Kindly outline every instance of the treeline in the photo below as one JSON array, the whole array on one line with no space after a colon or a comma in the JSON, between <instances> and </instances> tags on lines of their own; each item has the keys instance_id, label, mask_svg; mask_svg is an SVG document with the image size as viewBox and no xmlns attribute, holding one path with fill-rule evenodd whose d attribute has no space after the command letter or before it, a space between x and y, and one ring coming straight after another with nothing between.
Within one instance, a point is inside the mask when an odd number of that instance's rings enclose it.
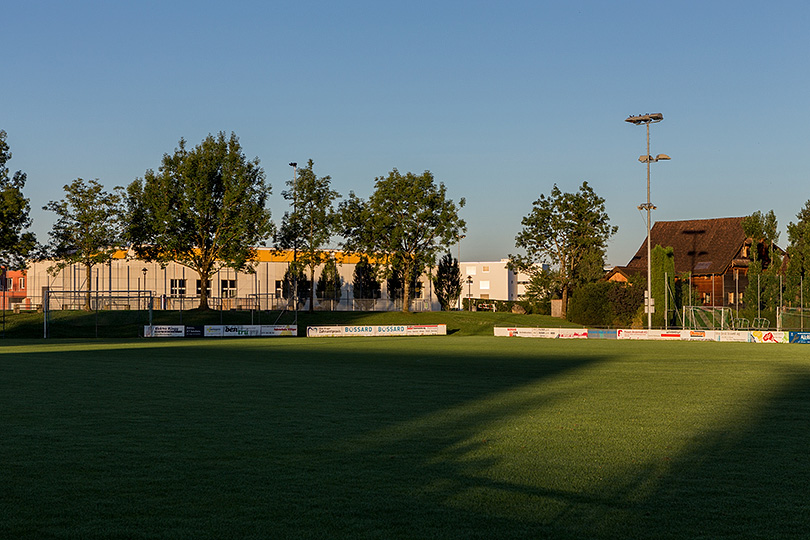
<instances>
[{"instance_id":1,"label":"treeline","mask_svg":"<svg viewBox=\"0 0 810 540\"><path fill-rule=\"evenodd\" d=\"M165 154L156 170L150 169L126 187L119 186L107 191L99 180L78 178L64 186L64 198L43 206L57 215L47 243L39 244L30 231L30 202L23 194L26 176L20 171L11 176L6 165L11 157L5 130L0 134L0 267L21 269L29 258L54 260L53 273L68 265L81 264L89 276L94 266L107 263L119 249L132 250L139 259L161 263L176 262L198 273L200 283L210 283L210 278L222 267L251 272L256 247L271 244L277 249L294 252L284 287L309 296L312 310L316 293L333 301L339 299L340 280L329 248L336 237L343 251L359 255L362 261L355 290L373 299L380 279L388 279L390 290L402 291L404 312L409 310L414 287L411 277L420 275L467 230L465 222L458 215L466 200L455 202L448 197L444 183L436 182L431 172L401 174L397 169L374 179L374 192L365 200L352 193L338 204L341 195L331 188L330 176L316 176L312 159L303 168L292 162L293 174L281 196L291 204L278 225L273 222L267 203L272 191L258 158L247 159L235 133L210 135L191 149L182 138L173 152ZM199 307L207 310L209 289L201 286ZM91 280L87 280L86 302L89 308ZM316 286L315 269L324 265Z\"/></svg>"}]
</instances>

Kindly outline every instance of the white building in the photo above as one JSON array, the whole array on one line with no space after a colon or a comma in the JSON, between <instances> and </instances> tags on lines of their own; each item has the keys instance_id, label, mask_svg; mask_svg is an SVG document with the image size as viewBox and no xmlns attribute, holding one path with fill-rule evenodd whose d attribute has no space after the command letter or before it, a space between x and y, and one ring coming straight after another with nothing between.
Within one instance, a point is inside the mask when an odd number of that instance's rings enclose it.
<instances>
[{"instance_id":1,"label":"white building","mask_svg":"<svg viewBox=\"0 0 810 540\"><path fill-rule=\"evenodd\" d=\"M500 261L472 262L460 262L460 267L463 286L462 298L475 298L508 301L519 300L525 293L526 286L529 278L526 274L514 272L508 268L509 259L501 259Z\"/></svg>"}]
</instances>

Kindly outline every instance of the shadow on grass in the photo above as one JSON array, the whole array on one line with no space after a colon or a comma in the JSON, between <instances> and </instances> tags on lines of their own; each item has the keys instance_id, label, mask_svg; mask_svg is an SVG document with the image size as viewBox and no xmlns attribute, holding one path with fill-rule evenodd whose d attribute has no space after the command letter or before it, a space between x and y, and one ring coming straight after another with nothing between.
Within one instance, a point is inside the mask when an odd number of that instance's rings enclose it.
<instances>
[{"instance_id":1,"label":"shadow on grass","mask_svg":"<svg viewBox=\"0 0 810 540\"><path fill-rule=\"evenodd\" d=\"M565 400L588 398L578 385L586 374L619 358L575 348L566 355L545 342L498 341L498 351L482 350L483 340L359 340L337 344L327 340L223 342L190 342L163 348L131 346L98 356L88 350L24 354L12 362L0 362L0 408L8 413L0 423L8 444L0 470L7 487L0 494L0 534L18 538L77 537L274 538L519 538L548 536L569 538L802 537L810 527L805 496L810 467L805 454L810 438L804 428L810 418L810 373L787 372L780 390L757 401L748 417L712 430L698 431L685 451L641 461L598 485L591 477L578 478L567 468L566 453L578 453L593 440L574 431L561 441L535 439L530 431L556 429Z\"/></svg>"}]
</instances>

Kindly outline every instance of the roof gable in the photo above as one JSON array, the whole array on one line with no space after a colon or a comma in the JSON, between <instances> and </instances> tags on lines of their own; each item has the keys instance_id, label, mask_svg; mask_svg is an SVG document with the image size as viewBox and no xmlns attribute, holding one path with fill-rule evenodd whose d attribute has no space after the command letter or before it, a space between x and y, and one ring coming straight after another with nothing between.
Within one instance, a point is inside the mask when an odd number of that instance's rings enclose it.
<instances>
[{"instance_id":1,"label":"roof gable","mask_svg":"<svg viewBox=\"0 0 810 540\"><path fill-rule=\"evenodd\" d=\"M696 220L660 221L655 223L650 234L652 248L658 245L673 248L675 269L678 274L690 272L695 275L723 274L738 254L747 239L742 227L743 217ZM628 268L647 267L646 237L640 248L628 264Z\"/></svg>"}]
</instances>

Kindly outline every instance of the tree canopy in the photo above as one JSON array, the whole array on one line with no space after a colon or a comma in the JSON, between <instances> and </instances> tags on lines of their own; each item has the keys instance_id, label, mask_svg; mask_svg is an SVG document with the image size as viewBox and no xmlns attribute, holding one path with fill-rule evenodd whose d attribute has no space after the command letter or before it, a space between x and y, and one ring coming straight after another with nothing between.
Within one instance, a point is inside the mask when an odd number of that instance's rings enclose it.
<instances>
[{"instance_id":1,"label":"tree canopy","mask_svg":"<svg viewBox=\"0 0 810 540\"><path fill-rule=\"evenodd\" d=\"M457 204L447 197L446 189L443 183L436 183L432 174L428 170L419 175L409 172L403 175L396 168L385 177L376 177L374 191L368 200L359 199L353 192L340 206L344 250L366 255L389 275L395 267L405 276L420 274L427 264L433 265L437 253L446 249L455 242L461 232L466 231L466 223L458 216L458 210L466 204L462 197ZM410 282L404 279L403 311L409 311L412 294Z\"/></svg>"},{"instance_id":2,"label":"tree canopy","mask_svg":"<svg viewBox=\"0 0 810 540\"><path fill-rule=\"evenodd\" d=\"M561 291L564 317L567 309L568 297L579 279L593 278L595 261L602 262L608 239L618 231L617 227L609 225L609 218L605 210L604 199L596 194L587 182L583 182L577 193L563 193L555 183L549 196L542 195L534 202L531 212L522 219L523 230L516 236L516 247L524 249L526 254L509 256L511 268L533 275L541 271L542 263L548 262L557 267L556 277Z\"/></svg>"},{"instance_id":3,"label":"tree canopy","mask_svg":"<svg viewBox=\"0 0 810 540\"><path fill-rule=\"evenodd\" d=\"M228 137L221 131L217 136L208 135L199 145L189 150L183 138L173 154L165 154L158 172L147 170L143 179L136 179L127 189L128 220L127 235L139 257L164 263L174 261L196 271L203 284L223 266L240 270L252 270L251 263L256 256L255 246L262 245L272 235L273 227L269 210L265 206L272 189L265 182L265 175L257 157L248 161L235 134ZM208 308L207 287L201 287L200 308Z\"/></svg>"},{"instance_id":4,"label":"tree canopy","mask_svg":"<svg viewBox=\"0 0 810 540\"><path fill-rule=\"evenodd\" d=\"M107 263L121 246L122 238L122 198L117 187L114 192L106 192L97 179L86 181L80 178L64 186L65 198L59 201L51 201L42 209L53 211L58 217L49 233L50 241L47 251L48 256L56 260L51 269L57 271L67 266L78 263L84 266L87 284L84 309L89 310L92 287L92 268L97 265Z\"/></svg>"},{"instance_id":5,"label":"tree canopy","mask_svg":"<svg viewBox=\"0 0 810 540\"><path fill-rule=\"evenodd\" d=\"M292 211L286 212L275 238L276 249L294 250L294 263L309 270L309 282L315 282L315 269L329 258L324 250L328 244L337 227L337 214L333 206L334 200L340 197L339 193L331 188L331 176L326 176L318 178L313 171L314 163L311 158L305 167L297 170L296 178L287 182L289 189L282 192L282 196L292 204ZM310 287L310 312L314 310L314 297L315 289Z\"/></svg>"},{"instance_id":6,"label":"tree canopy","mask_svg":"<svg viewBox=\"0 0 810 540\"><path fill-rule=\"evenodd\" d=\"M9 146L6 141L7 134L4 130L0 130L0 268L20 268L24 266L26 257L36 246L36 239L34 233L26 231L32 222L30 215L30 201L22 195L27 177L22 171L16 171L11 177L7 164L12 156Z\"/></svg>"}]
</instances>

